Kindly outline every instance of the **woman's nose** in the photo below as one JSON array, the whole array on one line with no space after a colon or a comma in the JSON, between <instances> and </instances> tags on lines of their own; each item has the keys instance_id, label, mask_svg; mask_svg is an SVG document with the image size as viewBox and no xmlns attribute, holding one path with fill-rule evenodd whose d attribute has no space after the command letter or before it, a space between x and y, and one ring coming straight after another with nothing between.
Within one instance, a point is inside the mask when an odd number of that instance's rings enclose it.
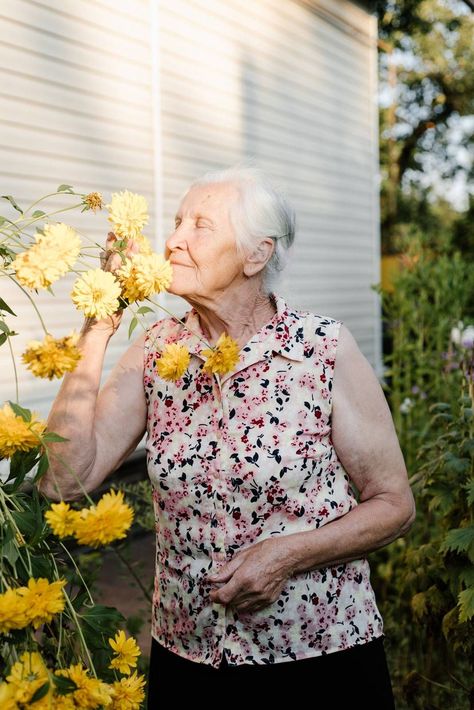
<instances>
[{"instance_id":1,"label":"woman's nose","mask_svg":"<svg viewBox=\"0 0 474 710\"><path fill-rule=\"evenodd\" d=\"M180 248L184 248L185 242L184 234L182 230L178 227L168 236L165 243L166 249L170 253L173 249Z\"/></svg>"}]
</instances>

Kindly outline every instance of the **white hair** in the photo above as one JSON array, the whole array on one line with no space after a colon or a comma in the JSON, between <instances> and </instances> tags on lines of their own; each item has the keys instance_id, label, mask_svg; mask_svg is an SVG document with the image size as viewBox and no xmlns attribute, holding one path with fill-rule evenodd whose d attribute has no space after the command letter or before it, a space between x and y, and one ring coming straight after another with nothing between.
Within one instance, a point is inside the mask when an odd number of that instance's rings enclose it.
<instances>
[{"instance_id":1,"label":"white hair","mask_svg":"<svg viewBox=\"0 0 474 710\"><path fill-rule=\"evenodd\" d=\"M235 232L237 253L243 258L255 250L262 239L269 237L274 240L274 249L272 255L264 267L262 275L264 289L268 292L272 290L287 262L288 249L293 244L295 235L295 212L281 189L272 184L261 168L242 162L228 168L206 172L191 183L181 199L194 187L215 184L231 183L237 187L240 196L230 208L230 220Z\"/></svg>"}]
</instances>

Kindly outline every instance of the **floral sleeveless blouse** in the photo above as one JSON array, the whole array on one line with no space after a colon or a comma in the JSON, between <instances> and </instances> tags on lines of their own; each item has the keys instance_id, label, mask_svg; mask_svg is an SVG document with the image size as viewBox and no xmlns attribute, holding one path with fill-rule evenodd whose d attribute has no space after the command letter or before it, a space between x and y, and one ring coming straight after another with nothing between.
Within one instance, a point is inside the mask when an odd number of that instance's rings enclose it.
<instances>
[{"instance_id":1,"label":"floral sleeveless blouse","mask_svg":"<svg viewBox=\"0 0 474 710\"><path fill-rule=\"evenodd\" d=\"M202 371L204 343L169 316L148 327L144 347L144 387L148 410L146 444L147 466L152 485L156 530L156 568L152 612L152 636L165 647L185 658L219 667L224 652L229 665L275 663L323 655L365 643L383 634L383 623L370 581L370 567L366 558L293 574L275 602L258 611L240 612L208 598L215 585L205 579L239 551L263 539L318 528L344 515L358 504L348 475L339 460L331 439L331 392L340 322L332 318L290 308L280 295L270 294L278 312L246 344L234 369L221 377L222 396L215 376ZM188 370L174 383L160 378L155 365L166 343L183 343L192 354ZM203 334L197 312L193 308L182 317L193 331Z\"/></svg>"}]
</instances>

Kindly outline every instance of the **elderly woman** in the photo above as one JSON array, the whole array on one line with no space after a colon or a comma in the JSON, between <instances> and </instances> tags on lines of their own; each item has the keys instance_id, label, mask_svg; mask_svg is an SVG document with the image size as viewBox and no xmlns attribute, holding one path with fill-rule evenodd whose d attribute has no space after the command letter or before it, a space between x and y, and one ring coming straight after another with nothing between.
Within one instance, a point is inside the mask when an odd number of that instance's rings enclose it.
<instances>
[{"instance_id":1,"label":"elderly woman","mask_svg":"<svg viewBox=\"0 0 474 710\"><path fill-rule=\"evenodd\" d=\"M174 265L170 292L184 298L192 307L184 316L185 325L168 316L157 321L128 347L99 392L104 352L121 319L121 312L106 320L86 319L79 342L85 356L74 372L66 374L48 420L50 427L71 438L62 451L91 492L129 456L146 432L147 466L152 485L156 524L156 571L153 604L148 708L158 708L171 697L190 701L208 690L193 683L210 681L212 691L230 690L232 698L278 700L283 682L298 682L298 691L311 689L316 699L354 707L394 708L392 690L385 654L383 624L371 584L367 554L407 533L415 519L415 505L389 408L378 380L348 328L340 320L291 307L269 284L284 262L285 253L294 240L294 213L282 195L258 169L239 167L208 174L191 185L179 204L174 229L166 241L166 255ZM238 363L222 377L203 370L205 342L213 346L225 330L240 346ZM156 364L167 343L185 344L192 356L185 374L175 382L159 377ZM81 496L76 483L58 468L65 498ZM57 498L50 471L41 486L46 494ZM113 270L117 256L106 250L102 266Z\"/></svg>"}]
</instances>

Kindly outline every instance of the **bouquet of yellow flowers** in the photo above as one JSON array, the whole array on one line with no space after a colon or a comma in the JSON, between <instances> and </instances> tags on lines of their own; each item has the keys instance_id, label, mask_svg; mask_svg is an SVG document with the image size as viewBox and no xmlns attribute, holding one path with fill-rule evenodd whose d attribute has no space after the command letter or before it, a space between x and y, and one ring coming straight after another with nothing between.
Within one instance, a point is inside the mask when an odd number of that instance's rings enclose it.
<instances>
[{"instance_id":1,"label":"bouquet of yellow flowers","mask_svg":"<svg viewBox=\"0 0 474 710\"><path fill-rule=\"evenodd\" d=\"M0 642L2 649L0 672L0 708L7 710L19 708L112 708L132 710L140 707L144 697L145 678L135 669L140 651L135 640L116 627L125 619L116 609L95 604L72 556L68 553L75 569L69 569L57 555L57 548L68 552L63 541L70 536L81 544L95 549L126 537L134 518L134 510L124 499L122 491L109 491L96 503L83 491L89 503L78 509L63 501L51 504L41 499L35 486L32 493L23 490L26 475L37 466L33 484L49 469L49 443L65 441L32 411L19 404L17 370L15 366L16 401L8 400L0 407L0 459L9 460L9 478L0 481L0 514L3 556L0 574ZM120 317L125 308L133 310L129 339L140 317L153 309L145 305L134 309L138 301L148 301L183 322L151 297L167 290L172 280L172 265L162 254L155 253L142 230L149 220L146 199L127 190L113 194L106 207L112 228L104 251L100 252L101 267L91 268L89 249L102 247L95 242L84 247L78 231L67 224L48 219L55 213L79 208L95 212L105 207L101 193L77 194L70 185L63 185L23 210L12 196L3 196L20 215L16 220L0 216L0 269L27 297L38 316L45 337L29 341L20 359L35 376L51 380L73 370L82 356L76 331L55 338L47 328L33 296L43 289L55 296L51 286L70 271L78 274L70 294L72 304L88 318ZM240 357L237 343L224 332L215 345L202 352L207 358L202 368L218 376L232 369ZM166 345L157 362L158 375L170 381L181 378L191 358L186 347L178 343ZM80 196L80 202L48 214L34 207L45 198L62 194ZM0 347L17 334L6 322L16 315L12 307L0 298ZM82 593L73 595L78 576L82 584ZM108 257L113 260L114 268L104 270ZM31 237L27 231L34 226L37 232Z\"/></svg>"}]
</instances>

